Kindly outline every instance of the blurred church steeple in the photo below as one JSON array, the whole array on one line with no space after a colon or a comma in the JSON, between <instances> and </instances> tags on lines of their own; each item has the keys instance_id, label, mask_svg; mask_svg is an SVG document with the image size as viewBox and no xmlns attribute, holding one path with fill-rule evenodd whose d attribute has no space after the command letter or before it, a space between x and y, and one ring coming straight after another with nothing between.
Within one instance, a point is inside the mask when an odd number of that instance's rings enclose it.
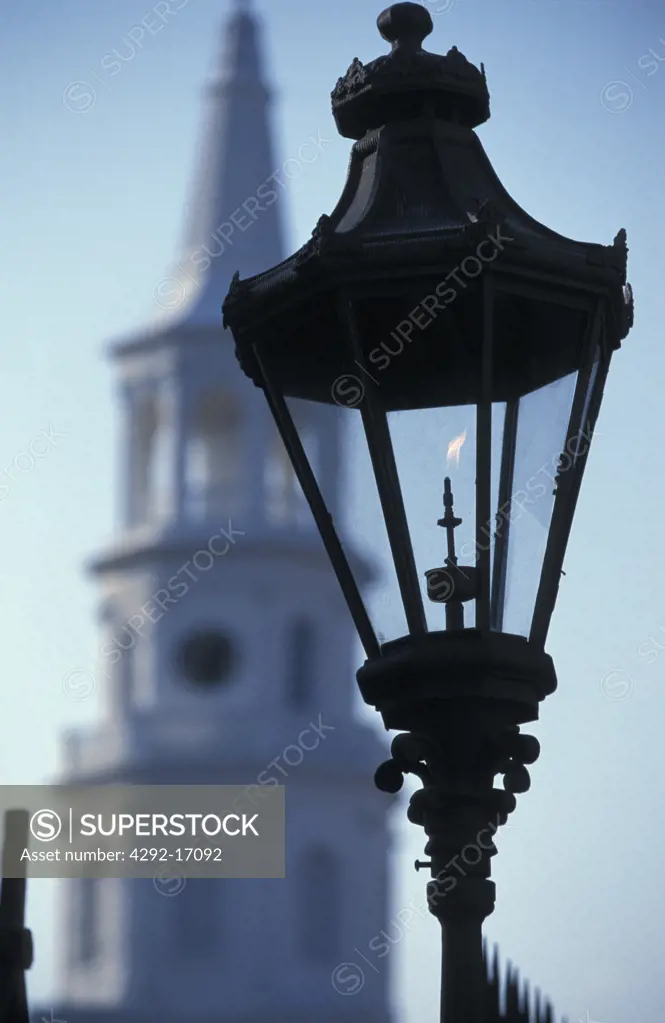
<instances>
[{"instance_id":1,"label":"blurred church steeple","mask_svg":"<svg viewBox=\"0 0 665 1023\"><path fill-rule=\"evenodd\" d=\"M114 348L122 433L119 485L123 511L113 540L92 565L100 591L100 654L97 678L104 704L103 718L71 732L65 743L61 781L72 784L288 784L287 877L283 880L194 880L170 891L147 879L66 879L62 890L60 1004L56 1016L71 1023L329 1023L389 1023L388 969L373 972L351 1000L330 980L358 942L378 933L388 918L388 802L372 783L373 770L387 756L383 741L355 716L355 631L311 515L259 389L239 371L231 336L221 328L221 306L234 272L251 276L282 259L281 196L272 146L257 20L248 4L235 3L226 27L224 53L207 97L207 117L185 255L154 295L166 316L163 324L137 333ZM294 411L332 515L342 508L343 459L340 410L335 406L302 404Z\"/></svg>"},{"instance_id":2,"label":"blurred church steeple","mask_svg":"<svg viewBox=\"0 0 665 1023\"><path fill-rule=\"evenodd\" d=\"M195 327L220 326L220 306L236 269L242 278L259 272L285 258L283 231L283 187L275 180L277 168L269 114L272 93L266 82L260 26L249 0L236 0L227 23L215 76L206 89L206 104L184 246L173 275L179 285L165 291L173 300L161 303L167 318Z\"/></svg>"}]
</instances>

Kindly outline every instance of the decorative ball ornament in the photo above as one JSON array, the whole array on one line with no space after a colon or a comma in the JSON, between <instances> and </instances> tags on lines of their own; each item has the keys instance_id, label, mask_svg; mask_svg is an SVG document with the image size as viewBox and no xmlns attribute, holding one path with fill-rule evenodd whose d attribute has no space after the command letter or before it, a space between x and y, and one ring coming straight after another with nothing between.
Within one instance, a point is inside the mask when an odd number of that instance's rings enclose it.
<instances>
[{"instance_id":1,"label":"decorative ball ornament","mask_svg":"<svg viewBox=\"0 0 665 1023\"><path fill-rule=\"evenodd\" d=\"M529 773L524 765L513 764L504 775L504 786L507 792L519 794L528 791L531 785L531 781Z\"/></svg>"},{"instance_id":2,"label":"decorative ball ornament","mask_svg":"<svg viewBox=\"0 0 665 1023\"><path fill-rule=\"evenodd\" d=\"M394 760L388 760L380 765L377 769L375 773L374 779L376 787L381 791L392 794L395 794L401 790L404 782L404 776L400 768Z\"/></svg>"},{"instance_id":3,"label":"decorative ball ornament","mask_svg":"<svg viewBox=\"0 0 665 1023\"><path fill-rule=\"evenodd\" d=\"M378 16L377 23L381 36L393 45L393 50L400 48L420 49L425 38L433 32L433 23L430 13L420 4L405 2L395 4L385 10Z\"/></svg>"}]
</instances>

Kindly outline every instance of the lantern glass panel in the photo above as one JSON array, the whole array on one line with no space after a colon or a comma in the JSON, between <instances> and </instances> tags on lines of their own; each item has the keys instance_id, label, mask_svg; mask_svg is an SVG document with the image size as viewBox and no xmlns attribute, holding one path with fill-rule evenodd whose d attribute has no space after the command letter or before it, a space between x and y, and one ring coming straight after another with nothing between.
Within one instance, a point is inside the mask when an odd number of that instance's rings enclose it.
<instances>
[{"instance_id":1,"label":"lantern glass panel","mask_svg":"<svg viewBox=\"0 0 665 1023\"><path fill-rule=\"evenodd\" d=\"M367 595L367 606L372 624L380 641L385 642L405 635L408 630L386 528L360 411L357 407L343 407L300 399L287 398L285 402L327 510L332 517L357 584L363 591L369 582L374 583ZM286 493L291 514L287 524L304 531L315 531L315 521L283 445L280 441L291 474ZM337 385L345 400L359 400L359 379L350 375ZM342 451L353 451L353 458L341 459Z\"/></svg>"},{"instance_id":2,"label":"lantern glass panel","mask_svg":"<svg viewBox=\"0 0 665 1023\"><path fill-rule=\"evenodd\" d=\"M264 470L264 488L266 515L270 524L279 527L291 527L311 531L315 530L315 522L295 473L291 460L276 428L267 448ZM320 432L317 428L317 417L306 407L309 403L296 399L287 400L288 407L297 429L307 457L315 475L319 476L321 463Z\"/></svg>"},{"instance_id":3,"label":"lantern glass panel","mask_svg":"<svg viewBox=\"0 0 665 1023\"><path fill-rule=\"evenodd\" d=\"M491 421L492 441L491 468L491 488L490 493L491 509L498 510L506 499L501 487L501 469L507 402L492 403L492 417ZM484 523L480 531L479 542L490 548L490 571L491 589L494 585L496 563L495 550L497 532L495 515L490 524Z\"/></svg>"},{"instance_id":4,"label":"lantern glass panel","mask_svg":"<svg viewBox=\"0 0 665 1023\"><path fill-rule=\"evenodd\" d=\"M601 364L601 347L599 343L595 348L595 353L587 387L579 425L579 436L575 442L571 442L571 450L575 463L585 455L591 437L592 429L590 421L590 414L592 410L592 402Z\"/></svg>"},{"instance_id":5,"label":"lantern glass panel","mask_svg":"<svg viewBox=\"0 0 665 1023\"><path fill-rule=\"evenodd\" d=\"M383 643L408 634L408 627L403 603L401 597L395 567L364 428L360 412L354 408L350 414L345 409L342 418L349 423L347 436L350 442L347 450L353 453L352 464L346 467L349 484L346 493L348 497L347 513L345 519L347 526L346 534L352 546L367 554L378 569L374 584L368 596L368 610L379 641Z\"/></svg>"},{"instance_id":6,"label":"lantern glass panel","mask_svg":"<svg viewBox=\"0 0 665 1023\"><path fill-rule=\"evenodd\" d=\"M578 374L574 372L507 405L504 430L505 441L504 454L514 464L507 495L497 508L494 555L494 583L492 595L491 622L494 629L524 636L529 635L548 539L561 460L568 438L568 430Z\"/></svg>"},{"instance_id":7,"label":"lantern glass panel","mask_svg":"<svg viewBox=\"0 0 665 1023\"><path fill-rule=\"evenodd\" d=\"M446 531L436 523L444 515L443 497L445 477L450 477L454 500L455 515L463 520L455 530L455 549L459 565L475 565L475 515L476 407L471 405L448 408L430 408L388 413L388 420L420 588L424 604L428 628L436 631L445 627L444 608L428 600L425 572L433 568L443 566L448 553ZM472 600L465 607L465 628L475 625L475 608Z\"/></svg>"}]
</instances>

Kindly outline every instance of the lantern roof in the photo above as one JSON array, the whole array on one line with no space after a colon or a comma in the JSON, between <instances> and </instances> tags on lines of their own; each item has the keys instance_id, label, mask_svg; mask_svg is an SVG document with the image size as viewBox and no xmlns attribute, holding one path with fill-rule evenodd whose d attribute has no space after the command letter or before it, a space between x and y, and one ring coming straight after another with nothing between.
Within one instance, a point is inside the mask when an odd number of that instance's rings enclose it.
<instances>
[{"instance_id":1,"label":"lantern roof","mask_svg":"<svg viewBox=\"0 0 665 1023\"><path fill-rule=\"evenodd\" d=\"M421 42L432 30L432 16L418 3L399 3L385 10L376 21L383 37L392 43L392 53L364 66L356 59L332 92L333 111L340 134L354 139L346 186L333 212L320 218L309 241L292 256L263 273L242 281L236 272L223 306L224 324L232 329L243 370L257 381L251 353L253 343L270 333L284 336L298 320L319 339L328 334L336 294L362 295L382 289L389 295L406 280L413 281L415 295L420 281L444 279L491 239L501 253L491 267L531 281L536 278L580 295L603 294L610 310L608 336L615 349L632 325L632 292L627 283L627 233L620 229L611 246L575 241L545 227L523 210L502 185L474 129L489 118L489 95L484 74L455 49L442 56L422 51Z\"/></svg>"}]
</instances>

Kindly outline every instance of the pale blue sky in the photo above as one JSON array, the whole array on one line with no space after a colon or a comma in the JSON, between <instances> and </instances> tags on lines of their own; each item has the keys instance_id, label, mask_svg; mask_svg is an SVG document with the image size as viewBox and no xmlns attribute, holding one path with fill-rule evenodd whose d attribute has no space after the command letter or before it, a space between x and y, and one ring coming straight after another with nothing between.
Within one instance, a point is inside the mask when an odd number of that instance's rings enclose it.
<instances>
[{"instance_id":1,"label":"pale blue sky","mask_svg":"<svg viewBox=\"0 0 665 1023\"><path fill-rule=\"evenodd\" d=\"M440 51L455 43L475 63L486 63L493 119L478 132L507 189L534 216L560 233L609 244L620 227L626 227L630 275L636 297L636 326L615 358L585 480L548 648L558 668L559 690L545 705L538 731L543 748L530 791L500 841L497 911L486 926L524 973L553 997L558 1012L603 1023L657 1023L662 1017L662 920L665 918L665 886L661 883L665 765L660 746L665 722L664 353L662 347L665 10L661 4L625 0L440 0L428 5L436 22L428 47ZM0 773L7 783L41 782L57 769L58 734L97 713L96 696L76 703L64 695L63 679L95 656L95 592L81 568L113 532L117 423L111 368L101 359L105 342L139 327L153 311L153 287L167 272L181 236L183 208L193 169L201 91L217 56L222 0L191 0L112 77L101 62L115 47L127 55L129 33L151 11L147 0L116 0L112 5L27 0L4 11L0 53L0 185L4 199L0 284L6 341L1 351L0 519L5 593ZM335 135L328 93L354 56L370 60L386 49L375 28L375 0L305 3L304 0L256 0L266 17L270 80L278 86L277 145L280 164L318 129L335 141L326 153L290 183L291 249L306 239L321 212L330 212L344 185L350 143ZM402 1023L436 1023L439 952L436 922L420 918L391 953ZM424 878L411 870L422 848L420 830L403 825L396 849L395 913L413 900L422 906ZM47 884L33 884L30 905L38 962L29 980L33 999L49 992L51 932L45 924ZM70 82L91 82L96 94L90 110L72 110L62 100ZM30 462L51 427L56 445ZM373 934L357 936L366 955Z\"/></svg>"}]
</instances>

